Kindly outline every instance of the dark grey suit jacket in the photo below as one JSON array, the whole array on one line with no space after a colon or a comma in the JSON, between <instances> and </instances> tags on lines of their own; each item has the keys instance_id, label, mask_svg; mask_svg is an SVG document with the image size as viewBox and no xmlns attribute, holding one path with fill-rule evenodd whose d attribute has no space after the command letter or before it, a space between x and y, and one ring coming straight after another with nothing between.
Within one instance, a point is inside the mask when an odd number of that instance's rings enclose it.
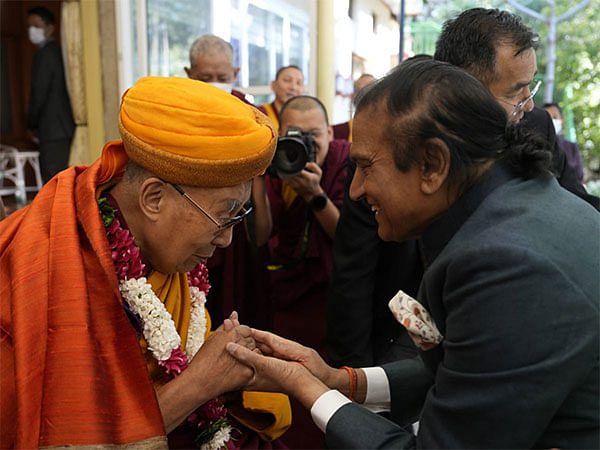
<instances>
[{"instance_id":1,"label":"dark grey suit jacket","mask_svg":"<svg viewBox=\"0 0 600 450\"><path fill-rule=\"evenodd\" d=\"M420 352L424 366L418 360L406 360L383 366L391 385L392 413L409 416L419 409L426 367L435 379L427 393L420 419L419 435L415 438L409 432L355 404L345 405L333 415L327 426L326 441L329 448L551 448L596 448L600 447L599 400L599 328L600 218L592 207L560 187L554 179L524 180L514 177L501 164L495 164L478 184L462 196L423 236L423 251L428 264L418 297L430 312L444 338L441 345L427 352Z\"/></svg>"},{"instance_id":2,"label":"dark grey suit jacket","mask_svg":"<svg viewBox=\"0 0 600 450\"><path fill-rule=\"evenodd\" d=\"M28 113L27 128L31 130L39 129L39 139L42 144L50 141L70 139L74 133L75 125L70 102L66 87L63 62L60 48L54 40L50 40L34 53L31 81L31 93Z\"/></svg>"}]
</instances>

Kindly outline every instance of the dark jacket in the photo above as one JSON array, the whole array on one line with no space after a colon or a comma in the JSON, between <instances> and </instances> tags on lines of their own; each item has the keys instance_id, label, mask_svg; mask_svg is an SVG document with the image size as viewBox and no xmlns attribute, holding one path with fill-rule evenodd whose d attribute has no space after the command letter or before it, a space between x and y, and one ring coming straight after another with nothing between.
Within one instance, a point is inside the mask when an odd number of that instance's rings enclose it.
<instances>
[{"instance_id":1,"label":"dark jacket","mask_svg":"<svg viewBox=\"0 0 600 450\"><path fill-rule=\"evenodd\" d=\"M334 266L328 300L328 350L331 362L335 366L348 365L357 367L380 364L396 357L407 357L414 351L402 327L395 322L387 307L389 299L400 289L414 296L420 283L423 269L417 242L411 241L401 244L383 242L377 235L377 224L369 207L364 201L354 202L348 196L349 188L354 171L354 165L350 164L344 200L334 242ZM525 126L548 141L553 154L554 167L560 185L600 210L599 198L587 193L578 178L576 170L568 164L565 152L558 146L552 119L544 109L535 108L521 119Z\"/></svg>"},{"instance_id":2,"label":"dark jacket","mask_svg":"<svg viewBox=\"0 0 600 450\"><path fill-rule=\"evenodd\" d=\"M27 123L27 128L31 130L39 129L39 136L40 142L69 139L73 136L75 127L71 106L66 87L63 62L60 48L55 40L49 40L34 53L31 81L31 91Z\"/></svg>"},{"instance_id":3,"label":"dark jacket","mask_svg":"<svg viewBox=\"0 0 600 450\"><path fill-rule=\"evenodd\" d=\"M444 338L439 347L419 354L434 378L434 384L427 393L420 419L419 433L416 439L408 431L353 404L345 405L334 414L328 424L326 437L329 448L579 448L600 448L599 347L600 249L598 245L600 217L594 209L559 186L553 178L524 180L512 175L498 162L438 220L427 229L422 238L423 253L427 266L417 298L428 310ZM392 411L418 412L422 399L414 392L423 392L423 368L418 359L401 361L384 366L391 385ZM593 237L594 244L581 236Z\"/></svg>"}]
</instances>

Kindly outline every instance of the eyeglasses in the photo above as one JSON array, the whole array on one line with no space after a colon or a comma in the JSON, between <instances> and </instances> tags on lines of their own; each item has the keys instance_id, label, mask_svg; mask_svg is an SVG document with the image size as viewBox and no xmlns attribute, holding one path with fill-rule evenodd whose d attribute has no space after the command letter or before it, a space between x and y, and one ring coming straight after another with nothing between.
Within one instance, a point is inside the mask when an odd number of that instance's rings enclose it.
<instances>
[{"instance_id":1,"label":"eyeglasses","mask_svg":"<svg viewBox=\"0 0 600 450\"><path fill-rule=\"evenodd\" d=\"M252 207L247 208L243 207L238 215L231 218L221 223L214 218L207 212L192 198L182 189L179 185L162 180L167 184L171 185L178 193L184 197L194 206L199 210L209 219L216 225L219 232L225 230L234 226L242 221L246 216L252 212Z\"/></svg>"},{"instance_id":2,"label":"eyeglasses","mask_svg":"<svg viewBox=\"0 0 600 450\"><path fill-rule=\"evenodd\" d=\"M539 80L531 91L529 96L525 99L516 105L505 100L501 98L495 97L500 101L501 101L516 108L510 113L509 119L512 119L519 114L529 101L532 100L535 95L538 91L542 82L543 81Z\"/></svg>"}]
</instances>

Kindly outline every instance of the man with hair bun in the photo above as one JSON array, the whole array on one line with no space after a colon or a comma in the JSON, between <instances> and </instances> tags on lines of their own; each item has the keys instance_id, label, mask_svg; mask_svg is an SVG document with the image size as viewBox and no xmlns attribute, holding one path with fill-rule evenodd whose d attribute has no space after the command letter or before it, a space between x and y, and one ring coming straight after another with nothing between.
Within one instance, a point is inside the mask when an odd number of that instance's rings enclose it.
<instances>
[{"instance_id":1,"label":"man with hair bun","mask_svg":"<svg viewBox=\"0 0 600 450\"><path fill-rule=\"evenodd\" d=\"M216 449L229 444L258 446L258 437L270 441L279 437L291 424L290 402L282 394L241 393L227 399L228 414L218 397L245 386L253 374L225 353L224 344L231 341L256 349L248 327L240 326L235 312L214 333L204 307L209 285L205 263L215 250L231 244L233 227L247 216L252 179L265 171L273 156L277 135L270 121L255 109L212 85L183 78L143 77L123 95L119 118L120 139L106 143L101 158L89 167L79 166L62 171L39 192L33 202L0 222L0 448L17 448L97 446L164 448L168 445L189 448L202 444Z\"/></svg>"},{"instance_id":2,"label":"man with hair bun","mask_svg":"<svg viewBox=\"0 0 600 450\"><path fill-rule=\"evenodd\" d=\"M357 108L351 156L357 167L349 193L353 200L364 198L374 212L380 238L390 240L420 239L426 268L416 300L400 290L389 303L390 311L406 329L420 351L418 357L370 368L331 368L312 350L267 332L252 330L262 356L234 343L227 343L226 350L256 373L249 387L283 390L303 403L325 435L328 448L598 448L600 444L599 352L600 348L600 248L580 238L599 235L600 219L595 208L561 188L551 173L551 156L546 142L519 126L507 127L507 114L483 84L460 68L439 61L422 59L403 62L364 94ZM367 410L389 410L404 423L419 420L418 435Z\"/></svg>"}]
</instances>

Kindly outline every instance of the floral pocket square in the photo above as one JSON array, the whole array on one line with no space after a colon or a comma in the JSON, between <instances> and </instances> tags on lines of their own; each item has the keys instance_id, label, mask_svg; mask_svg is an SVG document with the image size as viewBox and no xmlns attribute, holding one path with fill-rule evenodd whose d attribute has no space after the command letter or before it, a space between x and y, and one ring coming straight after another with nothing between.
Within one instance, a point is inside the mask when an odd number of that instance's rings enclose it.
<instances>
[{"instance_id":1,"label":"floral pocket square","mask_svg":"<svg viewBox=\"0 0 600 450\"><path fill-rule=\"evenodd\" d=\"M390 301L388 305L396 320L407 329L409 335L417 347L423 350L429 350L435 347L442 341L443 337L437 328L429 313L419 302L400 290Z\"/></svg>"}]
</instances>

